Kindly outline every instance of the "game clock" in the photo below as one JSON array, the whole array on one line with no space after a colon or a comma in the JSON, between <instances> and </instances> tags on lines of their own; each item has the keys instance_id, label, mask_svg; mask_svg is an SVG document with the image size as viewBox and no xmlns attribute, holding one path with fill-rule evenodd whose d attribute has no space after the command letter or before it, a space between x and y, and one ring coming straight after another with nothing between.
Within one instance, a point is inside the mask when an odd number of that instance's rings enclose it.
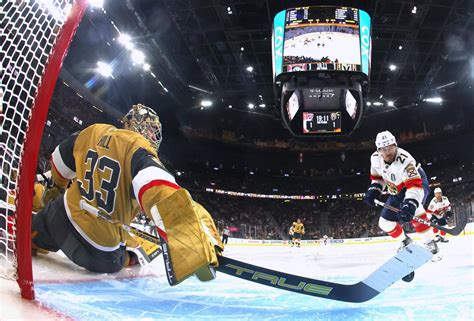
<instances>
[{"instance_id":1,"label":"game clock","mask_svg":"<svg viewBox=\"0 0 474 321\"><path fill-rule=\"evenodd\" d=\"M341 111L325 111L323 112L303 112L303 133L307 134L314 133L341 133Z\"/></svg>"}]
</instances>

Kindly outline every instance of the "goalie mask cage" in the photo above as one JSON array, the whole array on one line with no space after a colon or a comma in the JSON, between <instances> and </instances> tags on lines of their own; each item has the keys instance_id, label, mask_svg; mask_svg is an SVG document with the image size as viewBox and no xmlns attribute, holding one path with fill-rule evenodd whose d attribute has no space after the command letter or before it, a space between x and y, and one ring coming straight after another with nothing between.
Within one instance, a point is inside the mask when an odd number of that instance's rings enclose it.
<instances>
[{"instance_id":1,"label":"goalie mask cage","mask_svg":"<svg viewBox=\"0 0 474 321\"><path fill-rule=\"evenodd\" d=\"M0 242L0 277L17 280L23 298L34 299L31 250L32 199L38 152L51 98L59 72L68 47L87 6L86 0L1 0L0 17L0 56L1 60L0 125Z\"/></svg>"}]
</instances>

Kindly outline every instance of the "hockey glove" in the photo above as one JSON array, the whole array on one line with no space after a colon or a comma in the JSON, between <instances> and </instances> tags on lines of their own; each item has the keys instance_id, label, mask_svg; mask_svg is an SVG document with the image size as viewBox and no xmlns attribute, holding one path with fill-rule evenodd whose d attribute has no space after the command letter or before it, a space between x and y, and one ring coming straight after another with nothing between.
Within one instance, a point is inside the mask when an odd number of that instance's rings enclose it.
<instances>
[{"instance_id":1,"label":"hockey glove","mask_svg":"<svg viewBox=\"0 0 474 321\"><path fill-rule=\"evenodd\" d=\"M445 216L449 218L453 216L453 212L451 211L447 211L445 215Z\"/></svg>"},{"instance_id":2,"label":"hockey glove","mask_svg":"<svg viewBox=\"0 0 474 321\"><path fill-rule=\"evenodd\" d=\"M415 212L418 207L419 203L414 199L405 199L402 203L400 207L400 211L398 214L400 220L406 222L408 222L412 220L415 214Z\"/></svg>"},{"instance_id":3,"label":"hockey glove","mask_svg":"<svg viewBox=\"0 0 474 321\"><path fill-rule=\"evenodd\" d=\"M372 183L369 187L366 193L363 201L368 205L373 207L374 206L375 206L374 200L379 198L382 192L382 187L380 184L376 183Z\"/></svg>"}]
</instances>

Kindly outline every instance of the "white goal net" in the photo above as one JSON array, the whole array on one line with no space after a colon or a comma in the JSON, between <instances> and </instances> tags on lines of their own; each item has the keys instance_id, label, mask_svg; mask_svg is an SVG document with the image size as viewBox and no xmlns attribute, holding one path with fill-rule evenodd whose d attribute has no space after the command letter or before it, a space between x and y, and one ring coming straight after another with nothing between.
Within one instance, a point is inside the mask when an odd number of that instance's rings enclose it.
<instances>
[{"instance_id":1,"label":"white goal net","mask_svg":"<svg viewBox=\"0 0 474 321\"><path fill-rule=\"evenodd\" d=\"M0 111L0 277L18 280L22 296L30 299L34 298L31 264L31 212L33 188L38 150L52 92L68 46L86 7L86 0L2 0L0 10L0 58L1 62Z\"/></svg>"}]
</instances>

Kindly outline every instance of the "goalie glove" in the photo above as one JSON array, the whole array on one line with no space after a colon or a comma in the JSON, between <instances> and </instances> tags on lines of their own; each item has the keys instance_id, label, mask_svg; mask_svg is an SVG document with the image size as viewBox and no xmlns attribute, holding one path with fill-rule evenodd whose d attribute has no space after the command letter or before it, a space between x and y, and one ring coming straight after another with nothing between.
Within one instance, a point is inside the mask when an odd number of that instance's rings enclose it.
<instances>
[{"instance_id":1,"label":"goalie glove","mask_svg":"<svg viewBox=\"0 0 474 321\"><path fill-rule=\"evenodd\" d=\"M162 253L161 247L157 243L150 240L148 235L138 230L133 230L130 234L126 242L126 249L129 253L130 260L125 262L124 266L129 266L134 265L138 263L142 266L147 265Z\"/></svg>"}]
</instances>

